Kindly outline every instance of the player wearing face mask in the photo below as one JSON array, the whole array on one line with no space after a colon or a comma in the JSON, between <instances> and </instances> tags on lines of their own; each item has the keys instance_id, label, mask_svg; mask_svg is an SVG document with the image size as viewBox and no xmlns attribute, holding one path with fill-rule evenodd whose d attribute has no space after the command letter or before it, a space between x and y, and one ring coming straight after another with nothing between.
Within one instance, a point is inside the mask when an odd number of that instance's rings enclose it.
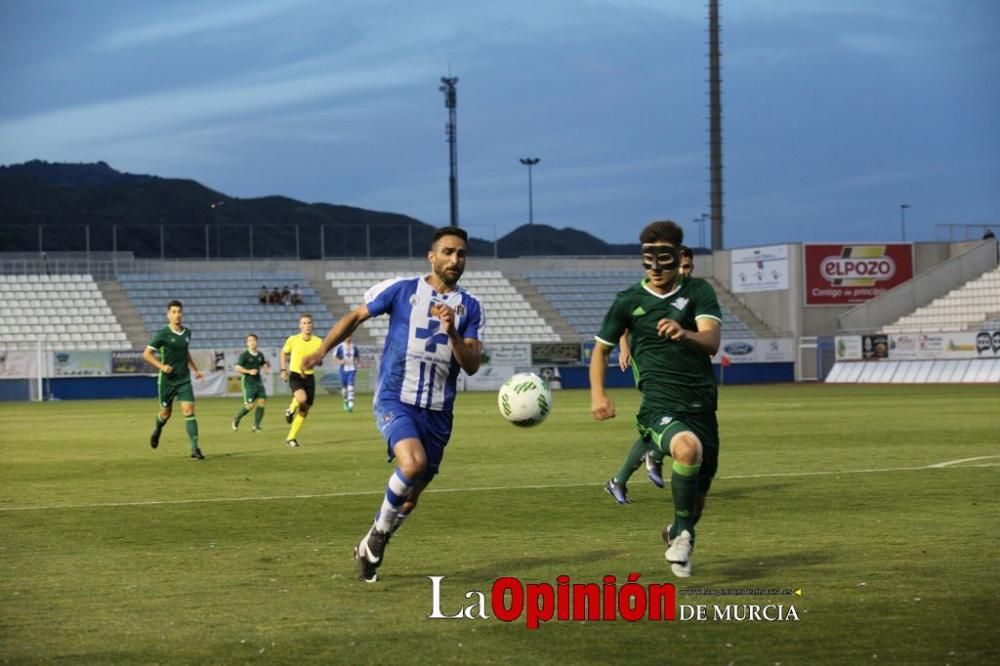
<instances>
[{"instance_id":1,"label":"player wearing face mask","mask_svg":"<svg viewBox=\"0 0 1000 666\"><path fill-rule=\"evenodd\" d=\"M691 576L690 556L694 545L694 527L700 517L704 501L718 465L717 389L710 357L717 352L720 342L721 311L713 289L704 279L680 277L683 232L674 222L653 222L640 233L645 279L618 294L598 332L590 366L592 416L599 421L615 417L615 407L604 387L608 355L626 329L632 333L632 368L643 399L636 421L639 434L619 471L606 483L605 490L620 504L630 503L626 481L641 464L648 451L673 458L670 484L674 507L673 518L663 531L667 558L675 575L682 577Z\"/></svg>"}]
</instances>

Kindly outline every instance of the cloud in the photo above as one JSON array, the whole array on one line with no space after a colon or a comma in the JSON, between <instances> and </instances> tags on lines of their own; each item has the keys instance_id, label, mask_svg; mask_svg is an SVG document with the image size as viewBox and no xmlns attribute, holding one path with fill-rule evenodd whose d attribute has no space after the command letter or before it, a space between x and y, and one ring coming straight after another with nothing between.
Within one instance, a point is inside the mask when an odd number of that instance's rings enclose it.
<instances>
[{"instance_id":1,"label":"cloud","mask_svg":"<svg viewBox=\"0 0 1000 666\"><path fill-rule=\"evenodd\" d=\"M166 19L159 21L121 29L109 34L95 45L96 49L102 51L118 50L148 45L155 42L177 39L208 32L232 29L269 19L301 4L298 0L271 0L266 2L242 3L220 10L173 19Z\"/></svg>"},{"instance_id":2,"label":"cloud","mask_svg":"<svg viewBox=\"0 0 1000 666\"><path fill-rule=\"evenodd\" d=\"M125 140L195 127L206 129L213 121L231 123L236 119L272 111L279 108L332 99L351 100L352 96L371 92L392 90L433 79L434 73L429 67L415 64L323 75L315 75L272 82L206 86L192 89L170 91L43 113L0 123L0 150L13 160L28 159L55 146L81 144L99 145L111 141Z\"/></svg>"}]
</instances>

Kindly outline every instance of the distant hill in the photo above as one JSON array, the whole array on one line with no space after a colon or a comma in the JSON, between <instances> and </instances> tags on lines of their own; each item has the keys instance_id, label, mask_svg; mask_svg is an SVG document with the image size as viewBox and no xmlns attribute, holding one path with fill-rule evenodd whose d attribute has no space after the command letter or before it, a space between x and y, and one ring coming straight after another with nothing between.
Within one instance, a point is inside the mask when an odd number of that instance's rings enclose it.
<instances>
[{"instance_id":1,"label":"distant hill","mask_svg":"<svg viewBox=\"0 0 1000 666\"><path fill-rule=\"evenodd\" d=\"M388 257L422 253L435 228L411 216L327 203L307 203L280 196L245 199L231 197L190 180L121 173L104 162L85 164L52 163L36 160L25 163L0 167L0 252L32 252L38 250L38 226L43 225L43 249L50 252L83 250L88 242L85 229L89 226L91 251L131 251L138 257L158 258L162 251L169 258L194 258L206 256L206 230L208 226L207 250L211 257L230 258L251 256L260 257L294 257L297 249L302 259L318 259L323 247L327 257L377 256ZM558 229L544 225L524 225L498 240L499 256L624 254L637 252L637 245L612 245L584 232L568 228ZM470 253L480 256L493 256L492 243L474 238L470 240Z\"/></svg>"}]
</instances>

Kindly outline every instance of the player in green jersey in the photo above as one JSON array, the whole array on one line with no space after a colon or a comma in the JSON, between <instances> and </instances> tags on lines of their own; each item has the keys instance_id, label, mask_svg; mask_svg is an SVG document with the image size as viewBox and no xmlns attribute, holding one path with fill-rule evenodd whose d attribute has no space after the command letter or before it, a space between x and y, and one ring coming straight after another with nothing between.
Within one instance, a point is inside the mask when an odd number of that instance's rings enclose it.
<instances>
[{"instance_id":1,"label":"player in green jersey","mask_svg":"<svg viewBox=\"0 0 1000 666\"><path fill-rule=\"evenodd\" d=\"M659 488L663 488L665 484L662 474L662 460L663 454L651 449L645 457L645 462L648 476L651 482ZM692 276L694 268L693 252L689 247L681 245L679 255L679 273L681 277L688 277ZM619 366L623 372L631 367L631 356L628 330L619 339ZM624 478L620 483L625 484L628 479Z\"/></svg>"},{"instance_id":2,"label":"player in green jersey","mask_svg":"<svg viewBox=\"0 0 1000 666\"><path fill-rule=\"evenodd\" d=\"M261 373L270 371L270 365L262 352L258 351L258 337L251 332L246 339L246 348L241 354L234 368L240 376L243 399L243 405L232 421L232 430L237 431L242 418L254 410L254 422L251 428L251 432L260 432L267 397Z\"/></svg>"},{"instance_id":3,"label":"player in green jersey","mask_svg":"<svg viewBox=\"0 0 1000 666\"><path fill-rule=\"evenodd\" d=\"M718 466L717 386L710 361L720 345L721 311L713 288L703 279L680 276L680 248L683 242L683 230L673 222L653 222L639 234L646 278L618 294L601 326L590 364L591 413L598 422L615 417L615 405L604 389L609 353L626 330L630 331L632 364L637 386L643 397L636 419L639 434L621 468L604 487L620 505L630 502L625 481L641 464L648 451L672 457L671 483L674 517L663 531L667 558L675 575L682 577L691 576L690 560L695 538L695 526L704 507L704 500Z\"/></svg>"},{"instance_id":4,"label":"player in green jersey","mask_svg":"<svg viewBox=\"0 0 1000 666\"><path fill-rule=\"evenodd\" d=\"M172 415L172 404L175 399L179 400L185 419L185 424L191 447L191 458L197 460L205 459L198 445L198 426L195 414L195 399L191 382L192 369L196 379L202 379L202 374L196 366L189 352L191 331L183 327L183 306L180 301L172 300L167 305L167 315L168 325L155 333L144 351L144 359L159 370L157 385L160 408L150 440L150 448L157 449L163 428Z\"/></svg>"}]
</instances>

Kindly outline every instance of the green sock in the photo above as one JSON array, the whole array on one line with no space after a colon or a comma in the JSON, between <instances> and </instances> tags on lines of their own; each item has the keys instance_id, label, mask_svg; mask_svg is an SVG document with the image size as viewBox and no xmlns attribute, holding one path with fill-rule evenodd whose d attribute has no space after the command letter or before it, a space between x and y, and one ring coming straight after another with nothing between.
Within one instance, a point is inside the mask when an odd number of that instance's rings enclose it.
<instances>
[{"instance_id":1,"label":"green sock","mask_svg":"<svg viewBox=\"0 0 1000 666\"><path fill-rule=\"evenodd\" d=\"M156 417L154 428L154 431L159 434L162 430L166 422L160 417L159 413Z\"/></svg>"},{"instance_id":2,"label":"green sock","mask_svg":"<svg viewBox=\"0 0 1000 666\"><path fill-rule=\"evenodd\" d=\"M195 416L190 416L185 418L185 427L191 443L192 450L198 448L198 424Z\"/></svg>"},{"instance_id":3,"label":"green sock","mask_svg":"<svg viewBox=\"0 0 1000 666\"><path fill-rule=\"evenodd\" d=\"M700 463L695 465L687 465L674 461L672 465L672 473L670 482L675 514L671 536L675 536L684 530L688 530L694 537L694 508L699 485L698 473L701 467Z\"/></svg>"},{"instance_id":4,"label":"green sock","mask_svg":"<svg viewBox=\"0 0 1000 666\"><path fill-rule=\"evenodd\" d=\"M648 450L648 446L643 438L641 437L634 442L621 467L615 475L614 480L620 484L625 484L642 463L643 458Z\"/></svg>"},{"instance_id":5,"label":"green sock","mask_svg":"<svg viewBox=\"0 0 1000 666\"><path fill-rule=\"evenodd\" d=\"M239 411L235 418L236 423L239 424L239 423L243 417L249 413L247 409L244 407Z\"/></svg>"},{"instance_id":6,"label":"green sock","mask_svg":"<svg viewBox=\"0 0 1000 666\"><path fill-rule=\"evenodd\" d=\"M254 426L259 429L264 415L265 408L262 406L258 406L255 413L254 418Z\"/></svg>"}]
</instances>

